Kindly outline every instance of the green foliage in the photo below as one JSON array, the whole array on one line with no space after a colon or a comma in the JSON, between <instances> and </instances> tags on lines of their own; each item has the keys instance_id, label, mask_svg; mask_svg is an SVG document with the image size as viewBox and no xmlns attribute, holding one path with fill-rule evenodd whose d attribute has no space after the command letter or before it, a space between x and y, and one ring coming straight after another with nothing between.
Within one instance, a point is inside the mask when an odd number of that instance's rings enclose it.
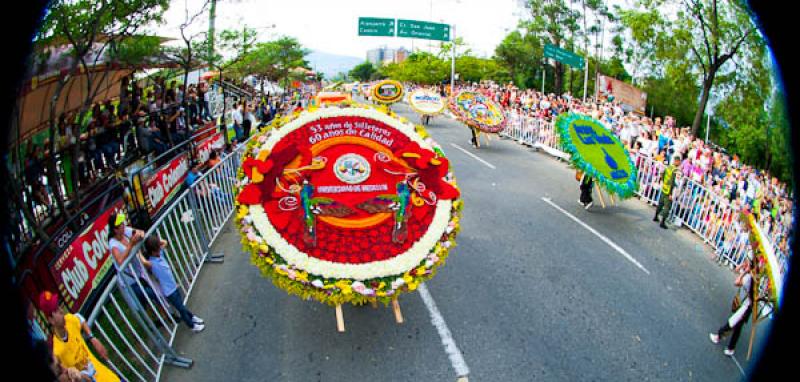
<instances>
[{"instance_id":1,"label":"green foliage","mask_svg":"<svg viewBox=\"0 0 800 382\"><path fill-rule=\"evenodd\" d=\"M109 53L111 59L124 65L139 65L163 54L163 50L161 44L161 40L155 36L135 36L126 39L115 45Z\"/></svg>"},{"instance_id":2,"label":"green foliage","mask_svg":"<svg viewBox=\"0 0 800 382\"><path fill-rule=\"evenodd\" d=\"M495 49L495 58L498 64L502 66L516 86L523 88L529 88L534 87L534 81L538 79L540 81L543 58L543 43L541 39L537 37L532 33L525 33L524 35L518 31L511 31Z\"/></svg>"},{"instance_id":3,"label":"green foliage","mask_svg":"<svg viewBox=\"0 0 800 382\"><path fill-rule=\"evenodd\" d=\"M635 81L648 95L648 103L656 116L673 115L680 126L692 125L697 136L704 136L707 115L705 111L706 97L714 108L710 138L732 154L738 154L743 162L769 171L784 181L791 182L791 160L787 146L789 127L782 93L775 91L777 83L765 42L756 31L745 3L738 0L692 0L680 2L676 0L638 0L631 8L617 9L623 34L615 36L612 41L614 52L623 53L624 61L632 71ZM704 97L704 87L709 96Z\"/></svg>"},{"instance_id":4,"label":"green foliage","mask_svg":"<svg viewBox=\"0 0 800 382\"><path fill-rule=\"evenodd\" d=\"M362 63L355 66L348 74L349 76L362 82L370 81L372 75L377 71L375 67L370 62L366 61Z\"/></svg>"},{"instance_id":5,"label":"green foliage","mask_svg":"<svg viewBox=\"0 0 800 382\"><path fill-rule=\"evenodd\" d=\"M349 78L347 73L339 72L330 79L331 82L346 82L350 81L350 76Z\"/></svg>"},{"instance_id":6,"label":"green foliage","mask_svg":"<svg viewBox=\"0 0 800 382\"><path fill-rule=\"evenodd\" d=\"M648 96L648 114L652 108L654 116L662 116L670 115L674 117L678 126L686 126L692 124L697 101L700 95L697 76L687 69L688 63L672 62L663 69L665 77L651 77L644 79L641 88Z\"/></svg>"},{"instance_id":7,"label":"green foliage","mask_svg":"<svg viewBox=\"0 0 800 382\"><path fill-rule=\"evenodd\" d=\"M449 61L446 61L428 52L414 52L406 60L398 64L396 63L386 65L380 69L381 73L390 78L400 81L406 81L424 84L434 84L439 83L449 78L450 74L450 66Z\"/></svg>"},{"instance_id":8,"label":"green foliage","mask_svg":"<svg viewBox=\"0 0 800 382\"><path fill-rule=\"evenodd\" d=\"M459 79L463 81L474 82L478 82L491 79L501 83L506 82L510 79L508 72L503 70L498 62L492 59L486 59L469 56L463 56L456 59L456 69L460 76Z\"/></svg>"}]
</instances>

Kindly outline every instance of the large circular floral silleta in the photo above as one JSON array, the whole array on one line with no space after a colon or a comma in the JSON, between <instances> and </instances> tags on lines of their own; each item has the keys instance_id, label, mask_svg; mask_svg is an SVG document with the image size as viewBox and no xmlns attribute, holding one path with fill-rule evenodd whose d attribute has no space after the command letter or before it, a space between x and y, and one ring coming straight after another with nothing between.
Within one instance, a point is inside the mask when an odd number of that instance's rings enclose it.
<instances>
[{"instance_id":1,"label":"large circular floral silleta","mask_svg":"<svg viewBox=\"0 0 800 382\"><path fill-rule=\"evenodd\" d=\"M596 180L601 187L623 198L627 198L633 195L637 188L637 170L627 150L617 137L600 122L590 117L572 113L560 115L555 122L562 144L570 155L573 164Z\"/></svg>"},{"instance_id":2,"label":"large circular floral silleta","mask_svg":"<svg viewBox=\"0 0 800 382\"><path fill-rule=\"evenodd\" d=\"M444 111L444 110L447 105L445 100L441 95L434 91L426 89L417 89L409 94L408 99L409 104L412 109L419 114L424 115L437 115Z\"/></svg>"},{"instance_id":3,"label":"large circular floral silleta","mask_svg":"<svg viewBox=\"0 0 800 382\"><path fill-rule=\"evenodd\" d=\"M402 100L404 93L403 85L399 82L394 80L384 80L379 82L372 87L372 96L375 101L385 104L390 104Z\"/></svg>"},{"instance_id":4,"label":"large circular floral silleta","mask_svg":"<svg viewBox=\"0 0 800 382\"><path fill-rule=\"evenodd\" d=\"M497 133L503 130L505 126L505 117L501 107L492 100L479 92L469 91L462 91L450 99L449 107L459 120L471 127L476 128L486 133Z\"/></svg>"},{"instance_id":5,"label":"large circular floral silleta","mask_svg":"<svg viewBox=\"0 0 800 382\"><path fill-rule=\"evenodd\" d=\"M361 304L376 300L386 303L400 293L415 290L420 283L432 277L454 245L462 203L449 162L437 145L422 128L397 118L394 114L362 105L350 107L331 107L311 110L276 121L273 129L251 140L246 151L239 176L236 220L242 233L244 246L252 255L252 260L277 286L305 299L311 298L330 305Z\"/></svg>"}]
</instances>

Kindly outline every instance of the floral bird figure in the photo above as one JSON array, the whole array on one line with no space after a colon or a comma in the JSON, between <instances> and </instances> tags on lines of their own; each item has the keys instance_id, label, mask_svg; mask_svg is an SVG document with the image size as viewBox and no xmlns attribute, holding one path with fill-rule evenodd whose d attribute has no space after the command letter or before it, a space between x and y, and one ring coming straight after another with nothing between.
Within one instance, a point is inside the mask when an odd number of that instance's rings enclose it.
<instances>
[{"instance_id":1,"label":"floral bird figure","mask_svg":"<svg viewBox=\"0 0 800 382\"><path fill-rule=\"evenodd\" d=\"M394 217L392 239L393 243L403 243L407 237L407 227L408 211L411 194L409 186L404 181L397 183L397 192L393 195L380 195L372 199L359 204L357 207L370 213L393 213Z\"/></svg>"},{"instance_id":2,"label":"floral bird figure","mask_svg":"<svg viewBox=\"0 0 800 382\"><path fill-rule=\"evenodd\" d=\"M303 184L300 194L301 204L303 209L305 229L303 238L306 244L315 247L316 245L316 215L323 216L344 217L353 213L352 209L330 198L313 197L314 187L306 179Z\"/></svg>"}]
</instances>

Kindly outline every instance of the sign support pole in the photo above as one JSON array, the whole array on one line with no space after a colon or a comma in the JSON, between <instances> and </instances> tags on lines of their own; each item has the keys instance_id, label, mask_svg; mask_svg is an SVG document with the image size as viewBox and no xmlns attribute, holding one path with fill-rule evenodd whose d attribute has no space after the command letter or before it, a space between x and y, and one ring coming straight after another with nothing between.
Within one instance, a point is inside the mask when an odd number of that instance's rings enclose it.
<instances>
[{"instance_id":1,"label":"sign support pole","mask_svg":"<svg viewBox=\"0 0 800 382\"><path fill-rule=\"evenodd\" d=\"M455 44L455 26L454 23L451 27L451 34L452 32L451 39L452 48L451 61L451 86L450 88L451 92L451 96L454 95L455 89L454 91L455 69L455 57L456 53Z\"/></svg>"},{"instance_id":2,"label":"sign support pole","mask_svg":"<svg viewBox=\"0 0 800 382\"><path fill-rule=\"evenodd\" d=\"M543 64L542 73L542 95L544 95L545 89L546 71L546 61L544 66Z\"/></svg>"},{"instance_id":3,"label":"sign support pole","mask_svg":"<svg viewBox=\"0 0 800 382\"><path fill-rule=\"evenodd\" d=\"M588 54L585 60L585 67L584 80L583 99L584 104L586 101L586 95L588 88L588 65L589 61L588 58Z\"/></svg>"}]
</instances>

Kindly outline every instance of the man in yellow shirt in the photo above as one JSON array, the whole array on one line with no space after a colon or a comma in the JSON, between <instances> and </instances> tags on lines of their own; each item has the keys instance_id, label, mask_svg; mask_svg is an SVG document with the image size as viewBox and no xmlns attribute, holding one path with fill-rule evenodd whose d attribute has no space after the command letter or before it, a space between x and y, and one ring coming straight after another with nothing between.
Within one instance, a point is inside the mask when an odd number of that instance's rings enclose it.
<instances>
[{"instance_id":1,"label":"man in yellow shirt","mask_svg":"<svg viewBox=\"0 0 800 382\"><path fill-rule=\"evenodd\" d=\"M675 158L674 156L670 162L665 158L665 164L668 164L663 174L663 178L661 192L653 221L658 221L659 214L663 211L660 227L664 229L668 228L665 224L666 219L670 212L672 205L672 191L674 186L676 174L678 173L675 163Z\"/></svg>"},{"instance_id":2,"label":"man in yellow shirt","mask_svg":"<svg viewBox=\"0 0 800 382\"><path fill-rule=\"evenodd\" d=\"M83 375L89 377L98 382L117 382L122 380L95 357L84 340L81 331L85 334L104 361L108 359L106 349L98 339L94 338L88 325L83 317L63 312L58 304L58 296L48 291L44 291L39 297L39 308L46 316L52 330L53 354L64 369L75 368Z\"/></svg>"}]
</instances>

